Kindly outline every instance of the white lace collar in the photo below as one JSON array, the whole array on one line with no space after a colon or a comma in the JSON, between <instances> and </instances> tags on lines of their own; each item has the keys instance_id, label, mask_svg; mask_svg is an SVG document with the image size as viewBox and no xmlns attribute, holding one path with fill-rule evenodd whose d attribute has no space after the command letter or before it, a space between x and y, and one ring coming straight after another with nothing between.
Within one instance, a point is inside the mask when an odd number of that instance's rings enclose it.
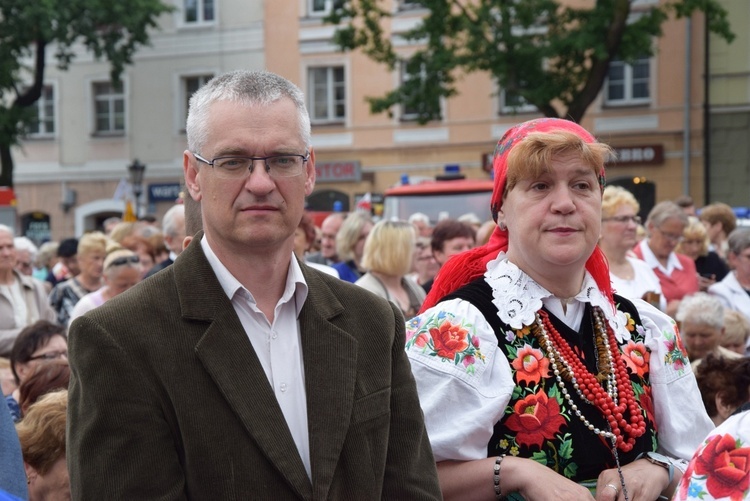
<instances>
[{"instance_id":1,"label":"white lace collar","mask_svg":"<svg viewBox=\"0 0 750 501\"><path fill-rule=\"evenodd\" d=\"M531 325L535 322L535 313L543 307L542 299L554 296L514 264L508 261L506 254L502 252L495 259L489 262L484 276L486 281L492 289L493 298L492 302L496 306L500 320L514 329L519 329ZM616 310L599 289L590 273L586 271L581 290L573 299L584 303L588 302L601 309L613 329L620 344L630 336L626 328L627 322L624 313Z\"/></svg>"}]
</instances>

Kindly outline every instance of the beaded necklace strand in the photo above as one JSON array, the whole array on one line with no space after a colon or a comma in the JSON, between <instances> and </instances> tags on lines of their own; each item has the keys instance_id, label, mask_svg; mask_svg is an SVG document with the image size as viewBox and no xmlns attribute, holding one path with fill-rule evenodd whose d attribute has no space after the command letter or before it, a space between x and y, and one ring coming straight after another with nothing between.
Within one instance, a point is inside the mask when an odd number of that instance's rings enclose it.
<instances>
[{"instance_id":1,"label":"beaded necklace strand","mask_svg":"<svg viewBox=\"0 0 750 501\"><path fill-rule=\"evenodd\" d=\"M636 403L634 392L613 331L599 307L593 307L594 321L594 337L597 354L597 375L592 374L550 321L547 312L541 310L536 313L536 322L530 329L548 356L553 374L563 397L577 417L589 430L611 442L612 450L626 501L628 496L619 460L618 449L626 453L633 449L636 439L646 432L646 423ZM599 429L588 420L574 402L565 385L564 381L571 383L579 397L585 402L595 407L608 421L607 429ZM627 410L629 414L629 421L624 417Z\"/></svg>"}]
</instances>

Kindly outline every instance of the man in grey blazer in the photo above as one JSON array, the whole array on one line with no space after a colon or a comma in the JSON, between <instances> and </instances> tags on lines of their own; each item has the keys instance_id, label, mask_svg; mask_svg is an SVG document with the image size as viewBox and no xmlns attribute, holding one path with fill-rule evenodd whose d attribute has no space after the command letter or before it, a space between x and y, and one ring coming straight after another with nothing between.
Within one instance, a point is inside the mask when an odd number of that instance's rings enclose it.
<instances>
[{"instance_id":1,"label":"man in grey blazer","mask_svg":"<svg viewBox=\"0 0 750 501\"><path fill-rule=\"evenodd\" d=\"M201 204L204 233L199 233L171 267L75 321L70 330L71 377L68 432L68 461L73 499L439 499L440 495L434 463L404 345L404 321L397 309L363 290L308 268L293 257L293 235L303 213L304 197L313 191L315 170L309 119L300 89L272 73L238 71L215 78L191 97L183 169L189 194Z\"/></svg>"}]
</instances>

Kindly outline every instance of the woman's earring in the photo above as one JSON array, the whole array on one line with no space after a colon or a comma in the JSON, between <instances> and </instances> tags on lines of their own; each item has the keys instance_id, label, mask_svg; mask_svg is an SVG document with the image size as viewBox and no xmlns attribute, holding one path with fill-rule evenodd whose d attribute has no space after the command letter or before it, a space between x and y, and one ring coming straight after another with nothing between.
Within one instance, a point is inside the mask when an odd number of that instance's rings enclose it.
<instances>
[{"instance_id":1,"label":"woman's earring","mask_svg":"<svg viewBox=\"0 0 750 501\"><path fill-rule=\"evenodd\" d=\"M500 230L503 231L507 231L507 227L505 223L501 221L498 224Z\"/></svg>"}]
</instances>

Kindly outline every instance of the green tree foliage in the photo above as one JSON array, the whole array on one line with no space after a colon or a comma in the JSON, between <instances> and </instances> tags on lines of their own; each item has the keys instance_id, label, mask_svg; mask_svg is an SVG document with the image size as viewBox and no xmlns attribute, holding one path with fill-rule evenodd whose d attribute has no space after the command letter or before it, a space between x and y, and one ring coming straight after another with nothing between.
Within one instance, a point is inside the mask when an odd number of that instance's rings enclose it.
<instances>
[{"instance_id":1,"label":"green tree foliage","mask_svg":"<svg viewBox=\"0 0 750 501\"><path fill-rule=\"evenodd\" d=\"M32 117L30 106L39 100L43 89L46 57L52 55L60 69L66 70L74 57L76 47L83 47L99 59L105 59L110 63L112 80L117 83L125 65L131 63L135 50L149 43L148 30L157 26L156 21L159 15L173 9L161 0L0 0L0 163L2 167L0 186L13 186L13 162L10 149L22 137Z\"/></svg>"},{"instance_id":2,"label":"green tree foliage","mask_svg":"<svg viewBox=\"0 0 750 501\"><path fill-rule=\"evenodd\" d=\"M605 82L610 62L617 57L629 63L641 57L654 55L654 37L661 37L663 24L671 18L685 18L700 10L706 14L710 30L728 41L733 39L726 12L716 0L672 0L634 9L631 0L591 0L587 8L565 6L560 0L421 0L415 2L425 15L421 24L400 36L418 48L406 58L394 48L389 30L395 0L338 0L325 21L338 25L334 40L342 50L362 50L368 57L393 69L405 63L406 76L401 86L381 96L367 98L374 113L390 112L394 106L401 105L417 111L418 121L422 123L441 118L440 99L456 95L457 74L480 71L487 72L505 89L520 97L549 117L564 117L579 122Z\"/></svg>"}]
</instances>

